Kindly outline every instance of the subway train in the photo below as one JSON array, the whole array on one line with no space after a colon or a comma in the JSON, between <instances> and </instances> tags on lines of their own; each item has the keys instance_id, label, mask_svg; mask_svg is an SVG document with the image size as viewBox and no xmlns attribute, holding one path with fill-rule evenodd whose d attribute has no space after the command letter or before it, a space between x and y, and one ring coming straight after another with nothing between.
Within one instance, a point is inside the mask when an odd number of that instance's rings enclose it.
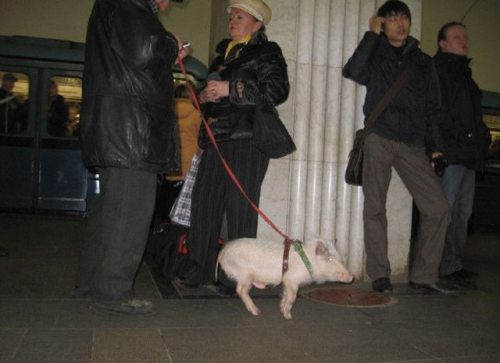
<instances>
[{"instance_id":1,"label":"subway train","mask_svg":"<svg viewBox=\"0 0 500 363\"><path fill-rule=\"evenodd\" d=\"M84 67L84 56L85 44L62 40L20 36L0 36L0 79L2 83L0 91L0 212L8 211L38 213L44 212L70 214L84 214L89 200L99 192L99 176L88 171L82 163L78 140L79 114L82 92L82 74ZM196 88L202 87L207 75L207 67L194 57L188 56L184 61L189 79ZM180 83L186 81L177 67L174 71L174 81Z\"/></svg>"}]
</instances>

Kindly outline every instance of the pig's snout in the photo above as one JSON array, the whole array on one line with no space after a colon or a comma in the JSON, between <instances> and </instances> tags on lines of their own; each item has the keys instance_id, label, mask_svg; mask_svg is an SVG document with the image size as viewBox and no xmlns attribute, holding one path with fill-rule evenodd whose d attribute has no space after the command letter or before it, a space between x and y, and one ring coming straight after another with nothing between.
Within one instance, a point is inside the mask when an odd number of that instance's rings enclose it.
<instances>
[{"instance_id":1,"label":"pig's snout","mask_svg":"<svg viewBox=\"0 0 500 363\"><path fill-rule=\"evenodd\" d=\"M354 280L354 276L348 272L342 272L344 273L340 273L338 278L339 280L340 281L349 284L353 282Z\"/></svg>"}]
</instances>

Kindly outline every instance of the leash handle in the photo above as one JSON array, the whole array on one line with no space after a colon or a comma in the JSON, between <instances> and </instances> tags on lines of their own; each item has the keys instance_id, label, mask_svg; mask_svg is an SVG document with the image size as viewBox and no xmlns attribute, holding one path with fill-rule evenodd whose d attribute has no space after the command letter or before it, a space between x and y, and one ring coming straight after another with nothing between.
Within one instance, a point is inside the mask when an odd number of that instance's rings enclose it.
<instances>
[{"instance_id":1,"label":"leash handle","mask_svg":"<svg viewBox=\"0 0 500 363\"><path fill-rule=\"evenodd\" d=\"M196 94L188 79L186 69L182 59L178 58L178 64L186 81L186 85L190 93L194 106L200 113L202 121L209 137L226 171L238 189L252 207L268 224L272 228L282 237L289 241L290 238L278 228L264 212L258 208L258 207L250 198L243 188L237 177L235 175L222 154L217 143L210 127L203 114Z\"/></svg>"}]
</instances>

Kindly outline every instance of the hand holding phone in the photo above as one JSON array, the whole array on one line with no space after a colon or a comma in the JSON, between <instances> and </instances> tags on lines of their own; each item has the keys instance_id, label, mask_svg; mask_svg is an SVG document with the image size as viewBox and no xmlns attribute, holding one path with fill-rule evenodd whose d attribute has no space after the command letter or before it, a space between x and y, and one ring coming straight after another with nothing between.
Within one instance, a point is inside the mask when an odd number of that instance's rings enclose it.
<instances>
[{"instance_id":1,"label":"hand holding phone","mask_svg":"<svg viewBox=\"0 0 500 363\"><path fill-rule=\"evenodd\" d=\"M384 31L384 25L385 19L384 17L380 17L375 15L376 16L371 17L369 26L370 30L378 34L379 34Z\"/></svg>"}]
</instances>

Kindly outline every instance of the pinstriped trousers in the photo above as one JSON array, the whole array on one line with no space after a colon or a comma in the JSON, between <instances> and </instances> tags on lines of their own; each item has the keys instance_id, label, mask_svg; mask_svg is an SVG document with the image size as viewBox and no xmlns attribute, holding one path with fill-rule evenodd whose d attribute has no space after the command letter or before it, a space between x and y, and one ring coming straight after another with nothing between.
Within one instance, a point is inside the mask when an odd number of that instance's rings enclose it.
<instances>
[{"instance_id":1,"label":"pinstriped trousers","mask_svg":"<svg viewBox=\"0 0 500 363\"><path fill-rule=\"evenodd\" d=\"M226 172L218 155L214 148L210 145L204 150L197 175L193 190L191 209L191 220L188 243L190 258L200 266L199 283L213 282L217 255L219 249L218 242L224 213L226 214L228 234L228 240L245 237L256 237L257 231L258 215L236 187ZM251 140L236 140L220 143L219 147L224 157L252 201L258 206L261 190L261 186L269 164L269 158L256 148Z\"/></svg>"},{"instance_id":2,"label":"pinstriped trousers","mask_svg":"<svg viewBox=\"0 0 500 363\"><path fill-rule=\"evenodd\" d=\"M436 176L426 155L424 147L414 146L386 139L374 133L367 135L364 146L363 175L363 190L365 197L363 214L367 275L373 280L384 277L390 277L391 272L388 254L386 204L387 194L393 166L413 198L420 212L420 223L416 246L415 257L410 275L410 280L417 283L436 283L439 279L438 272L444 245L448 221L449 206L441 185L440 179Z\"/></svg>"}]
</instances>

